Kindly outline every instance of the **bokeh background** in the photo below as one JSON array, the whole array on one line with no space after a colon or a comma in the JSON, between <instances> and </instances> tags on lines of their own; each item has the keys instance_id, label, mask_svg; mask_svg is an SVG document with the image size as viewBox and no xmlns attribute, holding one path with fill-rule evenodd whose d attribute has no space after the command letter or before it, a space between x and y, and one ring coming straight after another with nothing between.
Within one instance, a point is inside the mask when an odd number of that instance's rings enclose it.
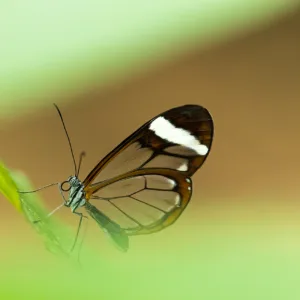
<instances>
[{"instance_id":1,"label":"bokeh background","mask_svg":"<svg viewBox=\"0 0 300 300\"><path fill-rule=\"evenodd\" d=\"M52 102L57 103L62 111L77 157L82 150L88 152L81 170L81 179L106 154L144 122L161 112L178 105L197 104L205 106L215 118L215 137L211 154L205 164L194 176L194 194L189 206L176 224L157 234L130 238L130 251L124 254L117 251L93 222L89 222L81 254L81 267L69 260L58 258L47 251L41 239L23 217L4 197L0 196L1 206L0 294L2 299L83 299L265 299L300 299L300 221L299 180L300 78L300 13L298 1L151 1L74 2L63 0L48 2L24 1L1 4L0 91L0 158L12 169L24 171L35 187L67 179L74 171L65 135ZM50 209L61 203L58 191L54 188L40 193ZM74 216L66 209L59 214L67 222L74 222Z\"/></svg>"}]
</instances>

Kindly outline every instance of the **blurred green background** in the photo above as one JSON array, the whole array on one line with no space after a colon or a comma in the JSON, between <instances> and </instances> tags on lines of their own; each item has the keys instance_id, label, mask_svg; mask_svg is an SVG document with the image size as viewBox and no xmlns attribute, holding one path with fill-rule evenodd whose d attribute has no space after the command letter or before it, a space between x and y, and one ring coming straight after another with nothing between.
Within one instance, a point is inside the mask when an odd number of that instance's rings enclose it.
<instances>
[{"instance_id":1,"label":"blurred green background","mask_svg":"<svg viewBox=\"0 0 300 300\"><path fill-rule=\"evenodd\" d=\"M299 147L298 137L300 102L300 41L299 36L300 20L299 1L280 0L224 1L201 0L195 1L58 1L44 2L31 0L0 3L0 132L1 144L0 159L13 169L25 172L36 187L66 179L74 170L62 127L51 103L56 102L61 109L77 156L82 149L88 151L82 169L81 178L109 151L139 126L155 115L174 106L190 103L206 106L214 117L216 133L211 156L194 177L194 197L182 217L171 227L157 234L130 238L129 253L118 253L93 222L89 222L81 257L82 266L47 252L41 238L4 197L0 196L2 211L1 221L0 292L1 299L61 299L65 298L138 299L299 299L300 257L300 207L298 199ZM39 193L51 210L61 202L56 188ZM65 209L60 216L66 223L76 225L71 212Z\"/></svg>"}]
</instances>

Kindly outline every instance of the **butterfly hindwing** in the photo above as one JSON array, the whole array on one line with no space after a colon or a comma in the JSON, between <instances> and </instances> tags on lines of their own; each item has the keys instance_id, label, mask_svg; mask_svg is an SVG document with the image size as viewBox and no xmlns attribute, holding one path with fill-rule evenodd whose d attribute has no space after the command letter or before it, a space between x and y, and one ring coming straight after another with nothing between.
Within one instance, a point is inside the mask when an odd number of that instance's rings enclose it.
<instances>
[{"instance_id":1,"label":"butterfly hindwing","mask_svg":"<svg viewBox=\"0 0 300 300\"><path fill-rule=\"evenodd\" d=\"M116 181L112 180L101 183L93 186L94 190L88 201L94 205L111 220L119 225L128 235L132 235L152 233L160 230L174 223L186 207L190 199L192 192L192 181L179 172L169 169L141 169L120 177Z\"/></svg>"}]
</instances>

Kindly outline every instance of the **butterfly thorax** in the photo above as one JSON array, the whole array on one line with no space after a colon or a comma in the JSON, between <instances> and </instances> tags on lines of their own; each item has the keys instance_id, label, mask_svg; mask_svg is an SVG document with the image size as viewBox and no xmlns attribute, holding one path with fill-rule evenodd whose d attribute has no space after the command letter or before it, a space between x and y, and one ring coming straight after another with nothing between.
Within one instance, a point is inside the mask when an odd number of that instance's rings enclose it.
<instances>
[{"instance_id":1,"label":"butterfly thorax","mask_svg":"<svg viewBox=\"0 0 300 300\"><path fill-rule=\"evenodd\" d=\"M68 199L65 205L68 207L70 207L72 212L74 213L75 212L77 208L84 206L86 202L85 196L84 187L83 183L75 176L70 176L67 181L68 182L70 186Z\"/></svg>"}]
</instances>

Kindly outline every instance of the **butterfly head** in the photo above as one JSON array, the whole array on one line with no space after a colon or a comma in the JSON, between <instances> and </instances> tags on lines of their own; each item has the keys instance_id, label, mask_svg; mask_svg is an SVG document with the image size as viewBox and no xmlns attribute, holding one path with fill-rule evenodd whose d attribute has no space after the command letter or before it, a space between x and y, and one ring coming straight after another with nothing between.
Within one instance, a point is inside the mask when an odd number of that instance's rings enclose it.
<instances>
[{"instance_id":1,"label":"butterfly head","mask_svg":"<svg viewBox=\"0 0 300 300\"><path fill-rule=\"evenodd\" d=\"M68 179L61 184L61 190L65 192L69 192L68 200L66 201L65 206L70 207L71 207L72 212L73 212L79 207L83 206L85 203L85 197L84 186L77 176L70 176ZM69 184L67 188L64 187L65 184Z\"/></svg>"}]
</instances>

